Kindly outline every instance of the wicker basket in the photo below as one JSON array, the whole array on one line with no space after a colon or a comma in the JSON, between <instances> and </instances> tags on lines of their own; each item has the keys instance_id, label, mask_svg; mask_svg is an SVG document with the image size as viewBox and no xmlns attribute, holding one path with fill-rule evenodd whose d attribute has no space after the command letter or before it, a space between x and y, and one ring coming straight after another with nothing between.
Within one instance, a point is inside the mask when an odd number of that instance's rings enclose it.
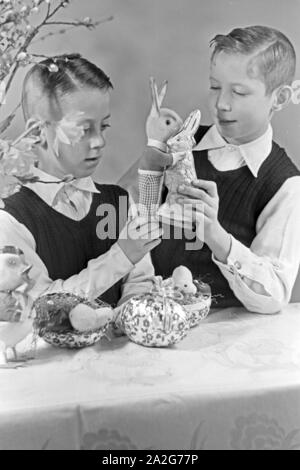
<instances>
[{"instance_id":1,"label":"wicker basket","mask_svg":"<svg viewBox=\"0 0 300 470\"><path fill-rule=\"evenodd\" d=\"M177 292L176 301L184 307L188 314L189 327L191 328L199 325L209 314L212 300L210 285L199 281L193 281L197 288L197 292L196 295L188 295L186 296L182 294Z\"/></svg>"},{"instance_id":2,"label":"wicker basket","mask_svg":"<svg viewBox=\"0 0 300 470\"><path fill-rule=\"evenodd\" d=\"M73 349L78 349L93 345L101 339L105 334L110 323L108 323L99 329L82 332L75 330L72 326L69 319L69 313L77 304L85 304L94 309L101 307L109 307L109 305L100 300L90 301L82 297L67 293L54 293L52 294L47 294L38 298L33 305L33 309L35 312L34 329L35 333L48 343L57 347Z\"/></svg>"}]
</instances>

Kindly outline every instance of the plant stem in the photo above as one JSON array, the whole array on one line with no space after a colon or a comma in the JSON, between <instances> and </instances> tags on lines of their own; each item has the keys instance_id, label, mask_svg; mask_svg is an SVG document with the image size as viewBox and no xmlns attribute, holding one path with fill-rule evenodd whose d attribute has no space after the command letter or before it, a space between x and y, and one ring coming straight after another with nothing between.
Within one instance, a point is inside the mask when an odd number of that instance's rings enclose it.
<instances>
[{"instance_id":1,"label":"plant stem","mask_svg":"<svg viewBox=\"0 0 300 470\"><path fill-rule=\"evenodd\" d=\"M36 123L30 127L15 140L11 145L14 146L18 143L24 138L28 136L33 130L37 129L41 126L41 122L38 122Z\"/></svg>"}]
</instances>

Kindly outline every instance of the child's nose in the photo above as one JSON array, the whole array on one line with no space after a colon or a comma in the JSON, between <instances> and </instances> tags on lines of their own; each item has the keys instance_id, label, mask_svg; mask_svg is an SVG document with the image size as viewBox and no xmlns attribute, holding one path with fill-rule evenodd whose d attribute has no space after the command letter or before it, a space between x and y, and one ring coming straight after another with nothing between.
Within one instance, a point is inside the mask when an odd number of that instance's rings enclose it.
<instances>
[{"instance_id":1,"label":"child's nose","mask_svg":"<svg viewBox=\"0 0 300 470\"><path fill-rule=\"evenodd\" d=\"M231 111L232 108L230 96L226 93L220 93L216 103L216 106L218 110L227 111Z\"/></svg>"},{"instance_id":2,"label":"child's nose","mask_svg":"<svg viewBox=\"0 0 300 470\"><path fill-rule=\"evenodd\" d=\"M103 148L105 145L105 140L102 134L98 134L91 137L90 142L90 147L91 149L96 148Z\"/></svg>"}]
</instances>

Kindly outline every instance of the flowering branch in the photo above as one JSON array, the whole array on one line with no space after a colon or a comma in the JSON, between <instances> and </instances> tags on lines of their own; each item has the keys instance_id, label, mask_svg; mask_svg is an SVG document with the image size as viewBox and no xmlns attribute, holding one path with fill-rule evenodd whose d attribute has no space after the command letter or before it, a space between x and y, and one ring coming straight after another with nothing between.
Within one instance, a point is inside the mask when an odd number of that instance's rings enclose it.
<instances>
[{"instance_id":1,"label":"flowering branch","mask_svg":"<svg viewBox=\"0 0 300 470\"><path fill-rule=\"evenodd\" d=\"M77 27L81 26L85 27L89 29L93 29L101 24L108 22L113 20L113 16L109 16L95 22L91 22L93 21L89 18L85 18L83 21L71 22L56 22L51 24L61 25L63 24L71 26L57 31L55 32L50 32L31 42L33 43L30 44L35 44L39 42L43 41L55 35L60 35L65 34ZM44 56L38 56L35 54L31 54L31 56L36 57L46 57Z\"/></svg>"},{"instance_id":2,"label":"flowering branch","mask_svg":"<svg viewBox=\"0 0 300 470\"><path fill-rule=\"evenodd\" d=\"M5 198L19 191L22 185L29 183L39 182L45 184L53 184L53 182L40 180L40 178L35 176L31 173L31 167L37 159L33 150L35 145L40 142L40 138L35 135L37 130L39 135L42 130L47 124L40 121L35 123L30 126L18 137L13 141L0 140L0 208L4 208L4 203L1 198ZM59 153L59 148L61 144L68 145L74 145L80 141L84 135L84 128L79 123L84 113L80 112L67 114L59 121L55 123L55 131L56 135L54 143L54 151ZM67 175L62 179L55 183L70 182L74 179L73 175Z\"/></svg>"},{"instance_id":3,"label":"flowering branch","mask_svg":"<svg viewBox=\"0 0 300 470\"><path fill-rule=\"evenodd\" d=\"M47 37L57 34L64 34L70 29L76 27L85 27L90 30L105 22L113 20L112 16L107 17L94 22L88 17L82 20L66 21L49 21L62 9L68 6L71 0L66 0L60 1L51 11L51 2L55 0L28 0L26 6L25 1L17 0L5 0L0 0L0 4L2 8L0 11L0 25L1 29L0 38L0 52L2 55L0 61L0 80L7 80L4 93L1 98L0 105L3 104L5 98L10 88L16 74L20 66L26 66L31 63L34 63L34 56L28 53L29 46L33 45L35 39L43 28L51 26L65 25L71 27L54 33L49 33L39 40L43 40ZM46 6L46 11L43 20L34 27L30 22L31 16L39 12L41 7Z\"/></svg>"},{"instance_id":4,"label":"flowering branch","mask_svg":"<svg viewBox=\"0 0 300 470\"><path fill-rule=\"evenodd\" d=\"M79 26L83 26L92 29L99 25L99 24L107 22L112 20L113 18L114 17L110 16L96 22L94 22L88 17L81 21L80 20L76 21L59 21L47 22L43 25L45 26L54 25L62 25L78 27Z\"/></svg>"}]
</instances>

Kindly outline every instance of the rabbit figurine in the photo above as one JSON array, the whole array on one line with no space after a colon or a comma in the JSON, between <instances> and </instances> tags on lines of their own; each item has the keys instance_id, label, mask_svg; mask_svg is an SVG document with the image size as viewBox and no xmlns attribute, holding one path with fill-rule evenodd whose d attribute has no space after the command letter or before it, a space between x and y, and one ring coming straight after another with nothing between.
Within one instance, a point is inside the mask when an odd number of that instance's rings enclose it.
<instances>
[{"instance_id":1,"label":"rabbit figurine","mask_svg":"<svg viewBox=\"0 0 300 470\"><path fill-rule=\"evenodd\" d=\"M150 111L146 121L146 126L147 146L157 148L163 152L167 152L168 148L167 143L168 139L178 133L182 126L183 121L179 115L174 111L170 109L161 107L166 96L168 84L166 80L159 91L155 79L151 77L150 80L150 88L152 101ZM139 198L138 181L138 168L140 167L141 159L138 159L122 177L118 182L118 184L129 191L135 202L138 202ZM165 161L159 163L163 163L163 166L169 166L172 162L172 158L169 153L165 154ZM151 156L148 160L148 170L155 169L156 161L151 161Z\"/></svg>"},{"instance_id":2,"label":"rabbit figurine","mask_svg":"<svg viewBox=\"0 0 300 470\"><path fill-rule=\"evenodd\" d=\"M159 209L158 214L165 223L171 223L181 227L185 226L184 213L184 207L178 204L176 201L178 197L177 189L180 184L190 184L193 180L197 179L192 151L195 144L194 136L200 124L201 114L200 110L195 110L187 118L179 132L174 136L168 139L167 144L173 158L173 165L166 170L165 175L165 184L168 189L168 193L166 201Z\"/></svg>"}]
</instances>

